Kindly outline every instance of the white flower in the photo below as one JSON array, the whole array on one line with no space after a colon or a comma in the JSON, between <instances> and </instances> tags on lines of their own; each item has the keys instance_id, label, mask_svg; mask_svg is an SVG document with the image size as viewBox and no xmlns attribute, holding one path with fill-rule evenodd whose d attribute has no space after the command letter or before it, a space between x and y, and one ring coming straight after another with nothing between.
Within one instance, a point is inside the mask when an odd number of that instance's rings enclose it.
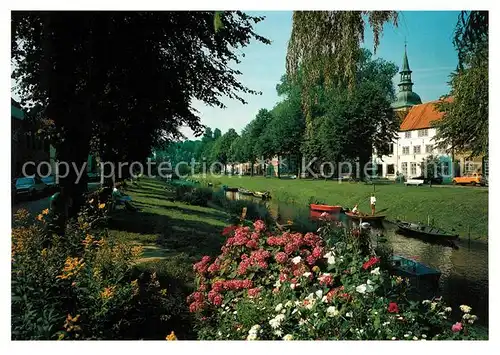
<instances>
[{"instance_id":1,"label":"white flower","mask_svg":"<svg viewBox=\"0 0 500 355\"><path fill-rule=\"evenodd\" d=\"M365 294L367 289L367 286L365 284L361 284L363 285L360 285L356 287L356 291L362 294Z\"/></svg>"},{"instance_id":2,"label":"white flower","mask_svg":"<svg viewBox=\"0 0 500 355\"><path fill-rule=\"evenodd\" d=\"M374 269L371 271L371 274L378 275L380 275L380 268L378 267Z\"/></svg>"},{"instance_id":3,"label":"white flower","mask_svg":"<svg viewBox=\"0 0 500 355\"><path fill-rule=\"evenodd\" d=\"M422 304L428 304L432 302L429 300L424 300L423 299Z\"/></svg>"},{"instance_id":4,"label":"white flower","mask_svg":"<svg viewBox=\"0 0 500 355\"><path fill-rule=\"evenodd\" d=\"M373 283L369 278L367 281L367 285L372 285Z\"/></svg>"},{"instance_id":5,"label":"white flower","mask_svg":"<svg viewBox=\"0 0 500 355\"><path fill-rule=\"evenodd\" d=\"M335 254L332 250L324 255L324 258L327 259L327 263L330 265L336 264L335 263Z\"/></svg>"},{"instance_id":6,"label":"white flower","mask_svg":"<svg viewBox=\"0 0 500 355\"><path fill-rule=\"evenodd\" d=\"M299 256L295 256L297 257L292 258L292 262L295 264L296 264L300 263L301 259L301 257Z\"/></svg>"},{"instance_id":7,"label":"white flower","mask_svg":"<svg viewBox=\"0 0 500 355\"><path fill-rule=\"evenodd\" d=\"M293 336L290 334L288 334L284 336L283 339L283 340L288 341L289 341L293 340Z\"/></svg>"},{"instance_id":8,"label":"white flower","mask_svg":"<svg viewBox=\"0 0 500 355\"><path fill-rule=\"evenodd\" d=\"M296 306L300 306L301 304L301 302L297 300L297 301L294 302L295 307Z\"/></svg>"},{"instance_id":9,"label":"white flower","mask_svg":"<svg viewBox=\"0 0 500 355\"><path fill-rule=\"evenodd\" d=\"M422 334L421 337L425 339L427 338L426 334Z\"/></svg>"},{"instance_id":10,"label":"white flower","mask_svg":"<svg viewBox=\"0 0 500 355\"><path fill-rule=\"evenodd\" d=\"M436 302L433 302L429 305L431 305L431 310L434 310L437 304Z\"/></svg>"},{"instance_id":11,"label":"white flower","mask_svg":"<svg viewBox=\"0 0 500 355\"><path fill-rule=\"evenodd\" d=\"M396 340L396 338L394 337L392 337L391 340Z\"/></svg>"},{"instance_id":12,"label":"white flower","mask_svg":"<svg viewBox=\"0 0 500 355\"><path fill-rule=\"evenodd\" d=\"M310 310L314 307L315 301L314 299L308 303L305 307L306 309Z\"/></svg>"},{"instance_id":13,"label":"white flower","mask_svg":"<svg viewBox=\"0 0 500 355\"><path fill-rule=\"evenodd\" d=\"M404 334L404 337L407 338L409 337L409 334Z\"/></svg>"},{"instance_id":14,"label":"white flower","mask_svg":"<svg viewBox=\"0 0 500 355\"><path fill-rule=\"evenodd\" d=\"M383 323L382 322L382 326L386 326L390 324L390 322L388 321Z\"/></svg>"},{"instance_id":15,"label":"white flower","mask_svg":"<svg viewBox=\"0 0 500 355\"><path fill-rule=\"evenodd\" d=\"M286 313L286 309L282 309L281 312L282 314Z\"/></svg>"},{"instance_id":16,"label":"white flower","mask_svg":"<svg viewBox=\"0 0 500 355\"><path fill-rule=\"evenodd\" d=\"M327 296L323 296L321 300L321 302L326 303L328 302L328 300Z\"/></svg>"},{"instance_id":17,"label":"white flower","mask_svg":"<svg viewBox=\"0 0 500 355\"><path fill-rule=\"evenodd\" d=\"M305 324L306 322L307 324L307 321L301 318L299 321L299 326L301 326Z\"/></svg>"},{"instance_id":18,"label":"white flower","mask_svg":"<svg viewBox=\"0 0 500 355\"><path fill-rule=\"evenodd\" d=\"M461 305L460 308L461 311L465 313L469 313L471 311L471 307L470 307L466 305Z\"/></svg>"},{"instance_id":19,"label":"white flower","mask_svg":"<svg viewBox=\"0 0 500 355\"><path fill-rule=\"evenodd\" d=\"M247 336L247 340L249 341L252 341L257 340L257 334L250 334Z\"/></svg>"},{"instance_id":20,"label":"white flower","mask_svg":"<svg viewBox=\"0 0 500 355\"><path fill-rule=\"evenodd\" d=\"M414 336L413 339L414 340L418 340L418 337Z\"/></svg>"},{"instance_id":21,"label":"white flower","mask_svg":"<svg viewBox=\"0 0 500 355\"><path fill-rule=\"evenodd\" d=\"M222 336L222 334L219 330L218 332L218 336Z\"/></svg>"},{"instance_id":22,"label":"white flower","mask_svg":"<svg viewBox=\"0 0 500 355\"><path fill-rule=\"evenodd\" d=\"M292 312L291 314L293 315L294 314L299 310L295 308Z\"/></svg>"},{"instance_id":23,"label":"white flower","mask_svg":"<svg viewBox=\"0 0 500 355\"><path fill-rule=\"evenodd\" d=\"M340 313L339 312L336 308L337 307L331 306L329 307L328 307L326 311L327 311L327 316L331 317L336 316Z\"/></svg>"},{"instance_id":24,"label":"white flower","mask_svg":"<svg viewBox=\"0 0 500 355\"><path fill-rule=\"evenodd\" d=\"M283 335L281 334L283 334L281 330L278 329L274 331L274 334L279 337Z\"/></svg>"},{"instance_id":25,"label":"white flower","mask_svg":"<svg viewBox=\"0 0 500 355\"><path fill-rule=\"evenodd\" d=\"M297 284L292 283L291 285L290 283L290 287L293 291L295 289L296 285Z\"/></svg>"},{"instance_id":26,"label":"white flower","mask_svg":"<svg viewBox=\"0 0 500 355\"><path fill-rule=\"evenodd\" d=\"M269 323L272 328L275 329L279 328L280 324L280 322L278 321L274 318L270 320Z\"/></svg>"},{"instance_id":27,"label":"white flower","mask_svg":"<svg viewBox=\"0 0 500 355\"><path fill-rule=\"evenodd\" d=\"M274 318L276 319L280 322L281 322L285 319L285 315L281 314L278 315Z\"/></svg>"},{"instance_id":28,"label":"white flower","mask_svg":"<svg viewBox=\"0 0 500 355\"><path fill-rule=\"evenodd\" d=\"M291 307L293 304L291 301L287 301L284 306L287 308Z\"/></svg>"},{"instance_id":29,"label":"white flower","mask_svg":"<svg viewBox=\"0 0 500 355\"><path fill-rule=\"evenodd\" d=\"M345 315L346 317L351 318L353 316L352 313L353 312L347 312Z\"/></svg>"},{"instance_id":30,"label":"white flower","mask_svg":"<svg viewBox=\"0 0 500 355\"><path fill-rule=\"evenodd\" d=\"M318 315L317 311L316 313L313 314L314 317L317 317Z\"/></svg>"},{"instance_id":31,"label":"white flower","mask_svg":"<svg viewBox=\"0 0 500 355\"><path fill-rule=\"evenodd\" d=\"M314 293L311 293L305 298L310 301L314 300Z\"/></svg>"},{"instance_id":32,"label":"white flower","mask_svg":"<svg viewBox=\"0 0 500 355\"><path fill-rule=\"evenodd\" d=\"M317 229L318 234L322 229L321 227Z\"/></svg>"},{"instance_id":33,"label":"white flower","mask_svg":"<svg viewBox=\"0 0 500 355\"><path fill-rule=\"evenodd\" d=\"M466 313L463 315L463 319L466 320L470 318L470 314Z\"/></svg>"},{"instance_id":34,"label":"white flower","mask_svg":"<svg viewBox=\"0 0 500 355\"><path fill-rule=\"evenodd\" d=\"M446 307L445 310L445 312L451 312L452 310L452 308L450 307Z\"/></svg>"},{"instance_id":35,"label":"white flower","mask_svg":"<svg viewBox=\"0 0 500 355\"><path fill-rule=\"evenodd\" d=\"M274 287L275 287L279 288L281 285L281 283L279 279L275 282Z\"/></svg>"},{"instance_id":36,"label":"white flower","mask_svg":"<svg viewBox=\"0 0 500 355\"><path fill-rule=\"evenodd\" d=\"M323 291L321 290L317 290L315 293L318 298L322 298L323 294Z\"/></svg>"},{"instance_id":37,"label":"white flower","mask_svg":"<svg viewBox=\"0 0 500 355\"><path fill-rule=\"evenodd\" d=\"M306 272L302 275L305 277L308 277L312 275L312 273L310 272Z\"/></svg>"},{"instance_id":38,"label":"white flower","mask_svg":"<svg viewBox=\"0 0 500 355\"><path fill-rule=\"evenodd\" d=\"M275 307L275 311L278 312L280 312L281 311L283 307L282 303L280 303Z\"/></svg>"}]
</instances>

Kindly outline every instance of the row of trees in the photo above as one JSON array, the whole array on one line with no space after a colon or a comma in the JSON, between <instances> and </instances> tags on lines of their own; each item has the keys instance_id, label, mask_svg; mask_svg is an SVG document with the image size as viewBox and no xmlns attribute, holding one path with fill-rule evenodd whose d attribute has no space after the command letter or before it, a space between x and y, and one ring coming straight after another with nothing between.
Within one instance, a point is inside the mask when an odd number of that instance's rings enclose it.
<instances>
[{"instance_id":1,"label":"row of trees","mask_svg":"<svg viewBox=\"0 0 500 355\"><path fill-rule=\"evenodd\" d=\"M258 94L244 85L236 77L241 73L230 64L240 62L238 51L253 39L264 43L270 42L253 31L253 26L264 18L250 16L239 11L225 12L217 15L218 30L214 30L214 13L210 11L142 12L12 12L12 61L15 69L12 74L24 107L36 109L41 126L39 131L56 149L58 160L80 167L86 162L89 154L93 153L108 162L122 162L145 161L153 147L159 147L182 136L179 131L180 126L188 126L197 134L204 132L198 113L191 106L195 98L211 106L225 107L220 99L224 96L244 102L242 94ZM78 211L87 185L85 179L76 184L77 173L71 169L69 175L60 181L65 193L73 199L74 212Z\"/></svg>"}]
</instances>

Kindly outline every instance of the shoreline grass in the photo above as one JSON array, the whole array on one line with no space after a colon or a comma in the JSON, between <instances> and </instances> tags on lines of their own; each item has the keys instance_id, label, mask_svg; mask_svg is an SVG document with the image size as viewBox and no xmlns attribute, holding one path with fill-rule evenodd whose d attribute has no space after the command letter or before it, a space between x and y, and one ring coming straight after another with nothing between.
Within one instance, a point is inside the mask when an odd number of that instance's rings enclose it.
<instances>
[{"instance_id":1,"label":"shoreline grass","mask_svg":"<svg viewBox=\"0 0 500 355\"><path fill-rule=\"evenodd\" d=\"M471 239L488 241L488 190L477 188L464 188L442 187L438 188L425 186L416 187L397 184L386 185L375 185L375 193L377 200L377 210L387 209L385 213L390 220L403 219L427 223L428 219L433 220L435 225L446 230L455 229L462 239L467 239L470 226ZM374 186L360 183L341 183L330 180L295 180L271 178L266 178L259 176L250 177L246 176L212 176L206 177L194 176L195 179L208 181L215 185L222 184L233 187L240 187L251 190L270 191L273 200L288 203L293 203L304 208L312 198L328 204L337 204L351 208L358 203L361 211L369 212L369 197L374 190Z\"/></svg>"}]
</instances>

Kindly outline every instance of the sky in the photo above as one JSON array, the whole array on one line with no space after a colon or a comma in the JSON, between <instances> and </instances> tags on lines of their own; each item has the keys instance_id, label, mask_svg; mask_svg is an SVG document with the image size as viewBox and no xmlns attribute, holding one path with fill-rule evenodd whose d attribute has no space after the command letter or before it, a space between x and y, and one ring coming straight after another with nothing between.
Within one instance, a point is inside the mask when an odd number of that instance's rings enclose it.
<instances>
[{"instance_id":1,"label":"sky","mask_svg":"<svg viewBox=\"0 0 500 355\"><path fill-rule=\"evenodd\" d=\"M449 75L457 66L458 58L452 42L455 27L460 11L404 11L400 13L399 25L396 29L392 24L385 25L384 32L375 56L395 63L399 68L402 64L405 38L407 42L408 58L414 84L413 91L420 95L422 102L432 101L449 92ZM247 12L252 15L266 16L265 20L255 25L255 32L271 40L271 45L254 42L240 50L245 56L239 65L234 65L243 73L239 78L242 83L253 90L261 91L262 95L243 95L248 104L244 105L235 100L223 99L226 109L210 107L195 101L193 105L200 113L201 123L214 129L219 128L223 133L232 127L239 133L255 116L260 108L272 109L280 99L276 93L276 85L285 71L285 61L288 42L292 26L292 11L268 11L266 12ZM373 52L373 37L368 25L363 46ZM196 139L189 128L183 128L182 132L188 139ZM395 85L399 80L399 73L394 79Z\"/></svg>"}]
</instances>

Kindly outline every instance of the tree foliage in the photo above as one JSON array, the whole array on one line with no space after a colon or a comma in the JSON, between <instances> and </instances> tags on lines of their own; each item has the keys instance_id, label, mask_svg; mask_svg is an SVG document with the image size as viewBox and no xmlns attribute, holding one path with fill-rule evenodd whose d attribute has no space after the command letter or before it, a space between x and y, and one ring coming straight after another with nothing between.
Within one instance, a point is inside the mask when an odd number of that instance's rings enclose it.
<instances>
[{"instance_id":1,"label":"tree foliage","mask_svg":"<svg viewBox=\"0 0 500 355\"><path fill-rule=\"evenodd\" d=\"M459 66L456 72L452 73L450 82L451 90L449 96L444 98L438 103L437 108L444 113L443 119L434 123L438 130L435 139L438 146L458 152L478 156L488 153L488 143L489 129L488 120L489 116L488 63L488 13L483 11L462 12L458 22L454 42L459 58Z\"/></svg>"}]
</instances>

